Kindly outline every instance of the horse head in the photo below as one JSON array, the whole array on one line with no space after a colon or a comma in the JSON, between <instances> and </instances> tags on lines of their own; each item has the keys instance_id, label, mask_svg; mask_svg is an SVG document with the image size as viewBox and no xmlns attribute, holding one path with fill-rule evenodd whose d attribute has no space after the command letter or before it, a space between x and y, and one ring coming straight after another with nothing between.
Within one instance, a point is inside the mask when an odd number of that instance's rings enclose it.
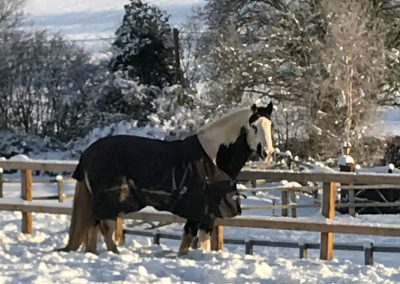
<instances>
[{"instance_id":1,"label":"horse head","mask_svg":"<svg viewBox=\"0 0 400 284\"><path fill-rule=\"evenodd\" d=\"M249 120L250 130L248 133L247 140L249 147L259 155L263 160L270 161L272 160L274 149L273 145L272 132L272 127L271 116L273 109L273 105L271 101L267 107L257 107L254 103L251 107L251 114Z\"/></svg>"},{"instance_id":2,"label":"horse head","mask_svg":"<svg viewBox=\"0 0 400 284\"><path fill-rule=\"evenodd\" d=\"M252 152L256 152L263 160L271 160L274 149L272 141L272 124L270 118L273 108L272 102L266 107L258 107L254 105L236 110L205 126L199 130L198 135L201 144L208 155L217 165L231 177L236 177L236 176L249 158Z\"/></svg>"}]
</instances>

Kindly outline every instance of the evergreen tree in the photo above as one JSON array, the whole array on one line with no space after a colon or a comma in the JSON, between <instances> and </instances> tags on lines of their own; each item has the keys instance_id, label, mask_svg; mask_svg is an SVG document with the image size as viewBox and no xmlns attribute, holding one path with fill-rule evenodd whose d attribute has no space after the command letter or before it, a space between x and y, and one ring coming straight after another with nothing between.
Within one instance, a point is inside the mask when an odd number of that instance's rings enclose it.
<instances>
[{"instance_id":1,"label":"evergreen tree","mask_svg":"<svg viewBox=\"0 0 400 284\"><path fill-rule=\"evenodd\" d=\"M134 80L138 79L140 83L162 87L166 85L171 85L174 79L173 64L174 56L173 49L171 28L168 22L168 16L157 7L153 5L145 3L139 0L131 0L131 3L125 6L125 13L122 24L116 32L116 39L112 46L115 48L115 54L111 62L111 67L114 72L119 70L126 71L129 78Z\"/></svg>"}]
</instances>

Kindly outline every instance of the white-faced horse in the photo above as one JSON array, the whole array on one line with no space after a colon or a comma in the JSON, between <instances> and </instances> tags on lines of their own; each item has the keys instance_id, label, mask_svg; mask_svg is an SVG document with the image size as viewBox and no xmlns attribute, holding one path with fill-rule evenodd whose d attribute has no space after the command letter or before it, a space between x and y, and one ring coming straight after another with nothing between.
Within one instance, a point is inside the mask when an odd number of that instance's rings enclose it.
<instances>
[{"instance_id":1,"label":"white-faced horse","mask_svg":"<svg viewBox=\"0 0 400 284\"><path fill-rule=\"evenodd\" d=\"M200 232L199 240L201 249L210 250L210 236L215 218L233 217L241 213L235 179L253 151L256 151L262 159L272 158L273 149L270 117L273 109L272 102L266 107L258 107L254 105L233 112L203 127L194 135L183 140L165 141L126 135L112 136L100 139L85 150L73 175L77 181L67 247L60 250L66 251L77 250L83 242L86 251L96 253L97 235L99 229L103 236L108 250L119 252L112 238L112 220L124 213L139 211L146 206L151 206L158 210L167 211L187 219L181 241L179 254L187 253L199 228Z\"/></svg>"}]
</instances>

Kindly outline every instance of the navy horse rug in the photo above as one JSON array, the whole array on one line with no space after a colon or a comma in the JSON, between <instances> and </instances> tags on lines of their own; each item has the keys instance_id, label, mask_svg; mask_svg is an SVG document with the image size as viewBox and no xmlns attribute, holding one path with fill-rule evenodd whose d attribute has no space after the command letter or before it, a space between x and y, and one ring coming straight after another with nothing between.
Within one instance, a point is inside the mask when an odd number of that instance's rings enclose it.
<instances>
[{"instance_id":1,"label":"navy horse rug","mask_svg":"<svg viewBox=\"0 0 400 284\"><path fill-rule=\"evenodd\" d=\"M73 174L73 178L80 181L86 180L88 187L93 195L92 206L94 217L99 220L106 219L115 219L119 214L137 211L147 206L151 206L158 210L168 211L186 219L201 221L205 215L211 215L217 217L232 217L240 214L240 202L235 182L224 172L217 167L204 150L196 136L192 136L180 141L163 141L133 136L111 136L99 140L90 146L82 155L77 168Z\"/></svg>"}]
</instances>

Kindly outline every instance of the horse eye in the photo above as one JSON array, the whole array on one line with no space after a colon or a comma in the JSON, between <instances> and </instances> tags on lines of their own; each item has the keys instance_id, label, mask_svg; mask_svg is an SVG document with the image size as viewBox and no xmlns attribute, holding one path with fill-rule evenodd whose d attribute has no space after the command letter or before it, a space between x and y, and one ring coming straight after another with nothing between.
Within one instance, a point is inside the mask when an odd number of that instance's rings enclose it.
<instances>
[{"instance_id":1,"label":"horse eye","mask_svg":"<svg viewBox=\"0 0 400 284\"><path fill-rule=\"evenodd\" d=\"M254 130L256 134L258 130L256 126L255 125L251 125L251 126Z\"/></svg>"}]
</instances>

